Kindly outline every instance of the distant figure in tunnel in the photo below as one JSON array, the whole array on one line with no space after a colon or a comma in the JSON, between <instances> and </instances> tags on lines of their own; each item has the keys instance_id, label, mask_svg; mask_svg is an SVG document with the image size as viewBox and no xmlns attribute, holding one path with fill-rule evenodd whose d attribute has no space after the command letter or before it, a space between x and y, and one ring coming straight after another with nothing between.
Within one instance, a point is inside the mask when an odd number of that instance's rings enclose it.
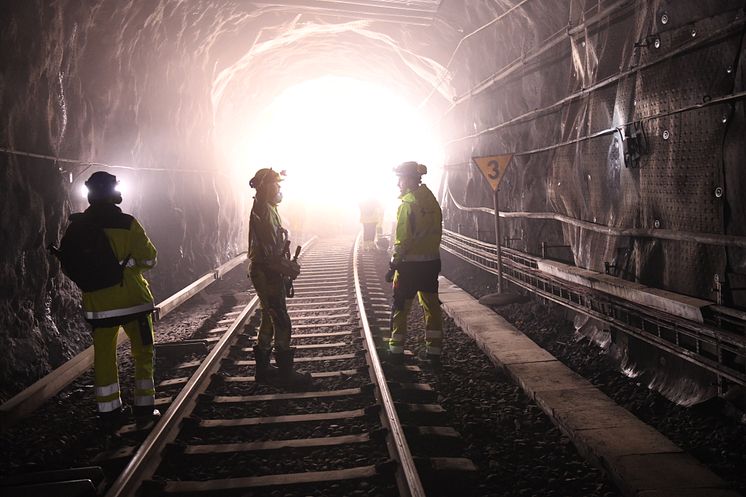
<instances>
[{"instance_id":1,"label":"distant figure in tunnel","mask_svg":"<svg viewBox=\"0 0 746 497\"><path fill-rule=\"evenodd\" d=\"M117 362L117 337L121 326L129 338L134 365L135 384L134 395L134 415L138 422L157 418L160 414L154 407L155 396L154 381L154 334L152 316L154 309L154 299L143 273L155 266L157 252L141 225L133 216L123 213L117 205L123 201L117 187L118 181L114 175L100 171L92 174L85 184L88 191L87 197L90 205L84 212L71 215L70 223L63 237L58 255L64 270L81 288L85 318L93 328L95 393L99 416L106 426L112 427L122 421L129 411L122 405Z\"/></svg>"},{"instance_id":2,"label":"distant figure in tunnel","mask_svg":"<svg viewBox=\"0 0 746 497\"><path fill-rule=\"evenodd\" d=\"M427 172L426 166L413 162L404 162L395 168L399 186L401 203L398 209L394 237L394 249L386 279L393 284L393 301L391 319L391 333L389 341L389 359L395 363L402 363L407 329L407 317L416 294L424 310L425 328L425 347L417 357L424 363L436 367L440 365L443 338L441 309L438 294L438 277L441 267L439 250L442 234L442 211L432 192L421 181L421 176Z\"/></svg>"},{"instance_id":3,"label":"distant figure in tunnel","mask_svg":"<svg viewBox=\"0 0 746 497\"><path fill-rule=\"evenodd\" d=\"M294 279L300 272L300 266L286 257L287 231L282 227L277 205L282 199L280 188L281 174L269 168L264 168L257 171L255 175L250 181L250 185L256 192L249 223L249 253L250 265L249 274L260 302L261 310L261 320L257 342L253 349L256 362L256 380L260 382L271 382L290 389L301 389L307 387L311 380L310 374L294 371L294 359L295 349L290 346L291 332L291 323L286 304L286 278ZM273 344L277 368L269 365Z\"/></svg>"},{"instance_id":4,"label":"distant figure in tunnel","mask_svg":"<svg viewBox=\"0 0 746 497\"><path fill-rule=\"evenodd\" d=\"M370 197L360 202L360 221L363 227L363 250L368 251L375 250L376 246L375 243L376 239L381 233L383 217L383 209L381 203L375 197Z\"/></svg>"}]
</instances>

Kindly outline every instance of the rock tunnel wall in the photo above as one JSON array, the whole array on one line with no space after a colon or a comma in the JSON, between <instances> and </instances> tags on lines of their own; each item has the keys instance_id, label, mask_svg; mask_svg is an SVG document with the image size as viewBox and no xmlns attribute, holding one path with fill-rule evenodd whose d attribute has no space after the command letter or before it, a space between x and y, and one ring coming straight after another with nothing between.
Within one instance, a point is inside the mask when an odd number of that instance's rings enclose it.
<instances>
[{"instance_id":1,"label":"rock tunnel wall","mask_svg":"<svg viewBox=\"0 0 746 497\"><path fill-rule=\"evenodd\" d=\"M601 226L650 229L652 237L622 237L586 230L551 219L501 218L501 234L507 246L539 255L541 241L554 246L548 256L603 273L608 263L611 274L657 288L712 300L715 274L731 289L723 293L724 305L744 306L745 251L741 248L656 238L655 229L698 234L744 235L744 159L746 155L744 92L744 3L740 2L657 1L631 2L553 1L550 16L545 2L530 2L511 12L507 10L518 2L500 2L503 18L490 25L475 23L463 29L469 34L451 68L456 97L448 113L447 178L442 193L447 228L494 243L493 217L488 213L463 211L452 201L471 207L492 207L492 192L470 157L515 153L500 186L500 211L560 214ZM616 337L629 361L653 368L664 362L660 351ZM653 381L658 388L676 390L669 382L690 374L711 395L713 380L669 357L678 366ZM575 326L599 333L587 319L579 319ZM686 386L692 396L699 387ZM489 15L471 16L475 21Z\"/></svg>"},{"instance_id":2,"label":"rock tunnel wall","mask_svg":"<svg viewBox=\"0 0 746 497\"><path fill-rule=\"evenodd\" d=\"M539 10L539 3L531 3L504 21L470 39L457 59L467 65L453 68L457 97L448 123L454 124L448 150L449 186L457 201L471 206L492 206L491 191L469 157L516 153L500 187L501 211L556 213L607 227L663 229L694 233L743 234L743 175L739 173L744 152L744 106L740 98L695 108L743 91L743 2L557 2L552 17ZM541 241L570 245L574 264L603 273L605 261L620 275L658 288L709 299L715 273L734 281L744 276L743 250L653 238L610 237L552 220L503 219L504 233L514 247L538 255ZM446 215L449 225L475 237L490 236L492 220L488 214L463 212L449 202ZM646 149L637 160L625 157L634 123L639 125L646 138Z\"/></svg>"},{"instance_id":3,"label":"rock tunnel wall","mask_svg":"<svg viewBox=\"0 0 746 497\"><path fill-rule=\"evenodd\" d=\"M138 217L159 251L157 268L146 274L159 301L245 248L245 219L251 198L246 185L236 181L222 151L227 142L241 140L236 123L251 124L254 115L285 87L317 74L354 75L361 79L385 83L410 97L430 91L439 66L428 59L438 52L437 41L453 41L455 32L440 36L421 27L409 35L404 26L306 14L302 19L297 8L261 7L245 1L180 0L141 1L95 0L85 2L36 0L5 5L0 9L0 60L4 61L0 78L0 162L3 180L0 186L2 250L2 298L0 320L0 346L4 352L0 367L0 401L58 366L91 343L90 333L80 316L78 291L61 273L45 247L62 236L69 214L87 207L77 190L94 170L105 169L127 184L122 209ZM403 49L395 38L409 39L409 48Z\"/></svg>"},{"instance_id":4,"label":"rock tunnel wall","mask_svg":"<svg viewBox=\"0 0 746 497\"><path fill-rule=\"evenodd\" d=\"M186 30L187 12L180 16L155 2L64 2L28 1L1 10L0 55L4 65L0 82L0 147L80 161L70 162L0 153L2 219L0 223L2 234L2 307L0 311L0 347L3 351L0 372L3 399L91 344L90 331L80 317L78 289L59 272L59 265L45 248L62 236L69 215L88 206L79 193L80 184L95 170L106 169L125 183L123 210L139 218L158 250L158 266L147 274L158 302L245 248L244 218L247 192L236 190L212 146L213 111L210 96L213 75L203 38L209 34ZM101 167L86 161L125 167Z\"/></svg>"}]
</instances>

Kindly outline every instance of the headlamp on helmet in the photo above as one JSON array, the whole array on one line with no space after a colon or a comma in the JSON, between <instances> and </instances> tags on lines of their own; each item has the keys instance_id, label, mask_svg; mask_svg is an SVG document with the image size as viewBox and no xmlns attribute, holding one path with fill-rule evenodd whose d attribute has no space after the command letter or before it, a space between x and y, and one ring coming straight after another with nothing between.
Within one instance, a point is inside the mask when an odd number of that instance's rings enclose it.
<instances>
[{"instance_id":1,"label":"headlamp on helmet","mask_svg":"<svg viewBox=\"0 0 746 497\"><path fill-rule=\"evenodd\" d=\"M89 203L111 203L118 204L122 202L122 197L120 192L117 188L118 182L115 176L103 171L99 171L92 174L85 183L88 192L87 196Z\"/></svg>"},{"instance_id":2,"label":"headlamp on helmet","mask_svg":"<svg viewBox=\"0 0 746 497\"><path fill-rule=\"evenodd\" d=\"M249 183L250 187L259 190L264 184L278 183L284 180L287 171L283 170L278 173L271 168L262 168L257 171Z\"/></svg>"}]
</instances>

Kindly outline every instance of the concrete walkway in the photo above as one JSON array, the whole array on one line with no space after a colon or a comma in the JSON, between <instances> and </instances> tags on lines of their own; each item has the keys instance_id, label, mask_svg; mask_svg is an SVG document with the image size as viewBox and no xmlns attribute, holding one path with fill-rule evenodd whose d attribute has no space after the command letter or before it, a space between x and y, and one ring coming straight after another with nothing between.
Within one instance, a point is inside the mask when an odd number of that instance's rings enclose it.
<instances>
[{"instance_id":1,"label":"concrete walkway","mask_svg":"<svg viewBox=\"0 0 746 497\"><path fill-rule=\"evenodd\" d=\"M531 340L494 312L448 280L440 277L440 296L444 309L464 331L472 337L493 362L511 376L573 442L581 453L606 471L625 495L645 497L737 497L742 494L729 489L724 481L661 434L635 417Z\"/></svg>"}]
</instances>

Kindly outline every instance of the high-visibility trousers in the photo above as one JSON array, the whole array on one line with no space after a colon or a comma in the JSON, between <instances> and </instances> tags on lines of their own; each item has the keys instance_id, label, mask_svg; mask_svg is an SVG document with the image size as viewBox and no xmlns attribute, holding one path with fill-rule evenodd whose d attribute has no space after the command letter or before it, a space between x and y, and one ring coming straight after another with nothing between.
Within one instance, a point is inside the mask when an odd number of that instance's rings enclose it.
<instances>
[{"instance_id":1,"label":"high-visibility trousers","mask_svg":"<svg viewBox=\"0 0 746 497\"><path fill-rule=\"evenodd\" d=\"M253 286L259 299L261 314L261 322L258 332L257 345L262 349L268 351L274 346L275 350L290 350L291 323L286 304L286 289L283 276L276 272L252 264L250 274Z\"/></svg>"},{"instance_id":2,"label":"high-visibility trousers","mask_svg":"<svg viewBox=\"0 0 746 497\"><path fill-rule=\"evenodd\" d=\"M391 332L388 344L390 353L403 355L407 332L407 318L416 295L424 311L425 331L425 346L427 355L441 355L443 344L443 328L441 307L438 295L438 275L440 271L440 259L435 261L401 262L395 274L393 285L393 300L391 316Z\"/></svg>"},{"instance_id":3,"label":"high-visibility trousers","mask_svg":"<svg viewBox=\"0 0 746 497\"><path fill-rule=\"evenodd\" d=\"M155 401L154 374L154 335L152 319L152 315L148 314L119 326L95 328L93 332L94 350L94 377L96 401L99 413L108 413L120 408L122 404L119 381L117 355L117 336L121 326L129 337L134 365L135 373L134 406L141 407L153 406Z\"/></svg>"}]
</instances>

